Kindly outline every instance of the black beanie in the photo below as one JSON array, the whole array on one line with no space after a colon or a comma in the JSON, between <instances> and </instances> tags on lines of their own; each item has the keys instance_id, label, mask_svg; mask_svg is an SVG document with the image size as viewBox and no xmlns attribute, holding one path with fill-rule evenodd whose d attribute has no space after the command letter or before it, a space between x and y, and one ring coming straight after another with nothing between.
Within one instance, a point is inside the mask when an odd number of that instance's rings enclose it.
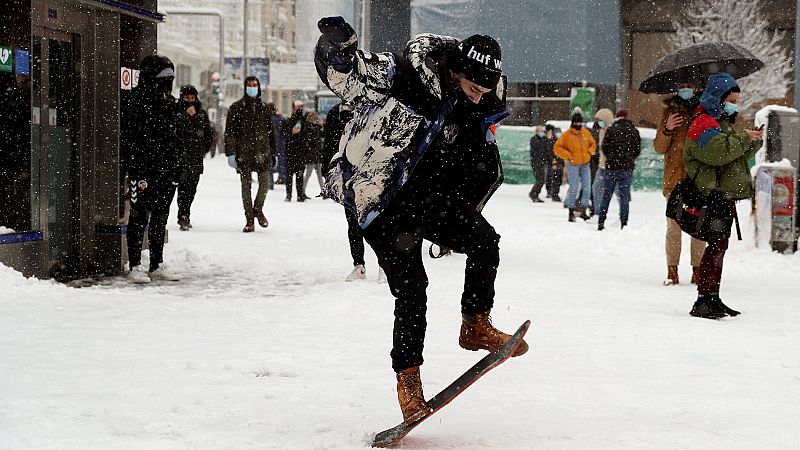
<instances>
[{"instance_id":1,"label":"black beanie","mask_svg":"<svg viewBox=\"0 0 800 450\"><path fill-rule=\"evenodd\" d=\"M486 35L474 35L465 39L458 44L453 60L450 65L450 69L457 73L463 73L466 79L488 89L495 89L500 79L502 72L502 62L500 44L493 38Z\"/></svg>"}]
</instances>

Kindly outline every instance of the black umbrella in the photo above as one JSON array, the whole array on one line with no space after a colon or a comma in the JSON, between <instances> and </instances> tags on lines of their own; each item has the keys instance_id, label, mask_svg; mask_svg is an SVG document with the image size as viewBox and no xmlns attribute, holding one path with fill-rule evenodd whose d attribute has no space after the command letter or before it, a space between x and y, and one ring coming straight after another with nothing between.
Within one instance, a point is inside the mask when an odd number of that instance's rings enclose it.
<instances>
[{"instance_id":1,"label":"black umbrella","mask_svg":"<svg viewBox=\"0 0 800 450\"><path fill-rule=\"evenodd\" d=\"M656 62L640 85L639 91L646 93L666 94L676 91L678 84L689 82L704 85L709 75L722 71L727 72L737 79L756 72L763 67L764 63L747 50L736 45L724 42L696 44L683 48L664 57Z\"/></svg>"}]
</instances>

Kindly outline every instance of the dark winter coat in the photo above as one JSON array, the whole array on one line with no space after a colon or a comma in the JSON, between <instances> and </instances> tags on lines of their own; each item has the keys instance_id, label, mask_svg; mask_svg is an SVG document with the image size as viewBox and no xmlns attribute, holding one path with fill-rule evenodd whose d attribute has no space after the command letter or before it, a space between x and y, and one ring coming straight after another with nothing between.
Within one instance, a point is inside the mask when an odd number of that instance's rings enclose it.
<instances>
[{"instance_id":1,"label":"dark winter coat","mask_svg":"<svg viewBox=\"0 0 800 450\"><path fill-rule=\"evenodd\" d=\"M465 108L460 114L451 116L467 100L454 89L446 63L447 54L459 44L455 38L422 33L409 41L402 55L391 53L364 53L351 45L341 48L323 35L316 45L315 60L318 73L325 84L354 108L354 118L347 125L326 184L326 191L331 197L356 211L360 225L365 228L392 203L401 203L406 199L429 194L466 196L479 210L499 185L502 175L496 143L490 127L508 115L505 104L495 92L503 92L502 86L483 96L480 104L473 108ZM355 35L346 42L356 42Z\"/></svg>"},{"instance_id":2,"label":"dark winter coat","mask_svg":"<svg viewBox=\"0 0 800 450\"><path fill-rule=\"evenodd\" d=\"M322 125L317 122L309 121L307 124L308 129L307 138L307 149L304 160L305 164L316 164L321 162L323 152L324 130Z\"/></svg>"},{"instance_id":3,"label":"dark winter coat","mask_svg":"<svg viewBox=\"0 0 800 450\"><path fill-rule=\"evenodd\" d=\"M214 129L209 120L208 115L198 100L194 105L196 112L192 117L184 110L190 106L180 101L180 109L185 112L179 116L177 133L182 152L181 161L182 170L185 174L195 176L203 173L203 161L206 153L213 152L216 138Z\"/></svg>"},{"instance_id":4,"label":"dark winter coat","mask_svg":"<svg viewBox=\"0 0 800 450\"><path fill-rule=\"evenodd\" d=\"M545 166L548 161L548 143L546 138L534 135L530 141L530 160L532 169Z\"/></svg>"},{"instance_id":5,"label":"dark winter coat","mask_svg":"<svg viewBox=\"0 0 800 450\"><path fill-rule=\"evenodd\" d=\"M313 129L313 125L308 119L309 114L301 110L293 112L291 116L284 118L281 124L281 134L284 140L285 146L286 174L295 173L304 170L305 165L309 158L308 154L310 145L310 140L315 134ZM298 133L292 133L292 129L298 127L301 131Z\"/></svg>"},{"instance_id":6,"label":"dark winter coat","mask_svg":"<svg viewBox=\"0 0 800 450\"><path fill-rule=\"evenodd\" d=\"M347 107L342 107L341 103L331 108L327 115L324 130L324 137L322 157L321 159L322 165L322 172L326 178L328 173L332 167L332 160L334 156L339 150L340 141L346 124L352 119L353 113L351 109Z\"/></svg>"},{"instance_id":7,"label":"dark winter coat","mask_svg":"<svg viewBox=\"0 0 800 450\"><path fill-rule=\"evenodd\" d=\"M181 150L177 136L177 124L182 113L175 98L158 90L147 80L143 78L138 87L125 97L121 106L120 131L120 142L122 158L125 169L131 177L143 179L156 178L157 174L171 173L176 181L180 177Z\"/></svg>"},{"instance_id":8,"label":"dark winter coat","mask_svg":"<svg viewBox=\"0 0 800 450\"><path fill-rule=\"evenodd\" d=\"M237 167L238 172L248 172L270 170L273 166L273 159L277 154L277 145L275 131L273 127L273 114L269 107L261 101L259 84L259 94L255 97L246 96L231 105L226 121L225 136L225 149L226 155L236 155Z\"/></svg>"},{"instance_id":9,"label":"dark winter coat","mask_svg":"<svg viewBox=\"0 0 800 450\"><path fill-rule=\"evenodd\" d=\"M633 122L625 118L621 118L613 123L606 131L602 146L602 151L606 159L605 169L610 170L621 170L632 171L635 167L635 159L640 155L641 149L641 141L640 134Z\"/></svg>"}]
</instances>

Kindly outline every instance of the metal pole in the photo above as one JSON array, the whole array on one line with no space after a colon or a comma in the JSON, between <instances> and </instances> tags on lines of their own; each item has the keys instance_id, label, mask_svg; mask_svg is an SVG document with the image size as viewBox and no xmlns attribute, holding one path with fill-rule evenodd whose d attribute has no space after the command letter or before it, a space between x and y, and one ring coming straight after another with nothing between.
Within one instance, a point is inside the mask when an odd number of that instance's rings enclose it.
<instances>
[{"instance_id":1,"label":"metal pole","mask_svg":"<svg viewBox=\"0 0 800 450\"><path fill-rule=\"evenodd\" d=\"M795 53L794 51L795 59L795 80L797 80L800 75L800 55L797 50L800 50L800 33L795 32L796 37L795 42ZM794 88L794 106L796 109L800 109L800 98L798 85L795 81ZM800 0L796 1L796 14L795 29L797 29L797 24L800 24Z\"/></svg>"},{"instance_id":2,"label":"metal pole","mask_svg":"<svg viewBox=\"0 0 800 450\"><path fill-rule=\"evenodd\" d=\"M243 0L243 16L244 20L243 27L243 49L242 56L243 78L249 76L249 71L247 55L248 41L248 0Z\"/></svg>"},{"instance_id":3,"label":"metal pole","mask_svg":"<svg viewBox=\"0 0 800 450\"><path fill-rule=\"evenodd\" d=\"M223 14L221 10L213 8L173 7L162 7L159 12L166 15L195 15L216 16L219 20L219 70L220 76L222 76L224 65L225 33L225 23Z\"/></svg>"}]
</instances>

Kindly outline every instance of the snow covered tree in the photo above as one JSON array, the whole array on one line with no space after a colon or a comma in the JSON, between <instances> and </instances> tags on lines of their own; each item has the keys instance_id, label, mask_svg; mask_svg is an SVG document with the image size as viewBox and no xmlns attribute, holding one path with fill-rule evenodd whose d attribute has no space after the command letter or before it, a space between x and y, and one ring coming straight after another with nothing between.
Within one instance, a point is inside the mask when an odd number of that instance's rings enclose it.
<instances>
[{"instance_id":1,"label":"snow covered tree","mask_svg":"<svg viewBox=\"0 0 800 450\"><path fill-rule=\"evenodd\" d=\"M788 32L778 30L768 31L769 23L764 15L760 0L692 0L688 5L682 18L671 21L677 32L669 38L669 44L675 50L697 43L729 42L748 50L755 56L764 62L765 66L757 72L738 81L744 93L739 102L740 110L744 112L749 110L751 106L767 100L784 98L792 84L793 72L793 58L791 49L787 45ZM745 114L752 115L752 110Z\"/></svg>"}]
</instances>

